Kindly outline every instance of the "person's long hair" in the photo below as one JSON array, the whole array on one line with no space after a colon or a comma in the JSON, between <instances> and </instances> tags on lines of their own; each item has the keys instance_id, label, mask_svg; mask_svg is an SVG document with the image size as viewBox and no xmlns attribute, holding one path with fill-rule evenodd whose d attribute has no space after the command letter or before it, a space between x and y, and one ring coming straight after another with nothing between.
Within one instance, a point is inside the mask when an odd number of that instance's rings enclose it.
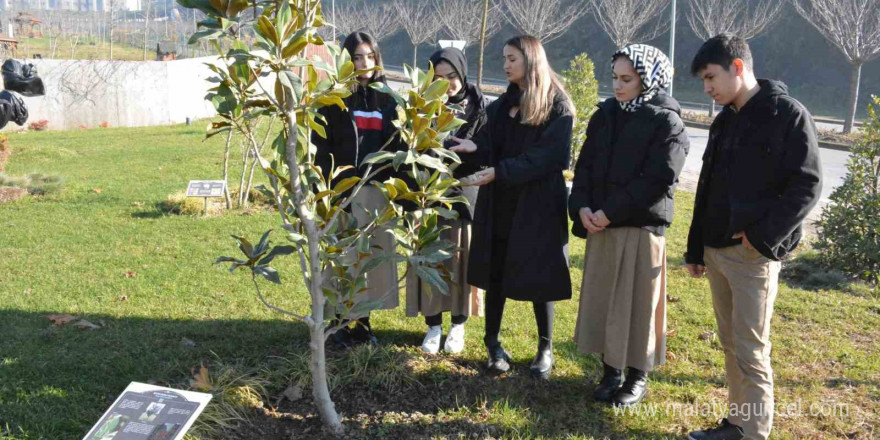
<instances>
[{"instance_id":1,"label":"person's long hair","mask_svg":"<svg viewBox=\"0 0 880 440\"><path fill-rule=\"evenodd\" d=\"M513 47L520 51L524 57L525 75L524 81L526 85L521 101L520 108L523 122L529 125L536 126L546 122L552 110L555 96L561 93L566 99L566 104L572 112L574 111L571 101L561 81L548 62L545 50L539 40L531 36L521 35L508 40L505 45Z\"/></svg>"},{"instance_id":2,"label":"person's long hair","mask_svg":"<svg viewBox=\"0 0 880 440\"><path fill-rule=\"evenodd\" d=\"M352 59L354 58L356 49L363 44L368 44L375 57L376 66L384 69L381 53L376 39L366 32L356 31L347 36L343 43L343 47ZM370 82L374 82L384 77L381 70L377 71L374 71Z\"/></svg>"}]
</instances>

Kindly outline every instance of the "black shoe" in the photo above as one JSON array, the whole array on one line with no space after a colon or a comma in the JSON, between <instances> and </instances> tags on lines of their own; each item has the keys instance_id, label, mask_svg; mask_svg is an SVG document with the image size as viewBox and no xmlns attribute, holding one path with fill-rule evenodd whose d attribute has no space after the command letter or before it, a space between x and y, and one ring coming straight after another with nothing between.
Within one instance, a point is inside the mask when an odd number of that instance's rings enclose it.
<instances>
[{"instance_id":1,"label":"black shoe","mask_svg":"<svg viewBox=\"0 0 880 440\"><path fill-rule=\"evenodd\" d=\"M721 421L718 427L705 430L691 432L688 436L688 440L739 440L743 438L744 434L742 430L739 426L731 424L725 417Z\"/></svg>"},{"instance_id":2,"label":"black shoe","mask_svg":"<svg viewBox=\"0 0 880 440\"><path fill-rule=\"evenodd\" d=\"M336 349L345 350L351 347L353 344L351 333L351 329L348 327L343 327L331 335L331 340L333 344Z\"/></svg>"},{"instance_id":3,"label":"black shoe","mask_svg":"<svg viewBox=\"0 0 880 440\"><path fill-rule=\"evenodd\" d=\"M369 344L374 347L378 346L378 341L372 330L371 326L365 324L359 321L356 321L354 327L351 331L351 337L353 344L357 345L364 344Z\"/></svg>"},{"instance_id":4,"label":"black shoe","mask_svg":"<svg viewBox=\"0 0 880 440\"><path fill-rule=\"evenodd\" d=\"M533 377L541 379L549 379L554 362L554 358L552 348L552 341L542 337L539 344L537 353L530 365L530 372Z\"/></svg>"},{"instance_id":5,"label":"black shoe","mask_svg":"<svg viewBox=\"0 0 880 440\"><path fill-rule=\"evenodd\" d=\"M594 400L599 402L610 403L614 395L621 387L624 380L623 371L608 365L603 362L603 376L593 393Z\"/></svg>"},{"instance_id":6,"label":"black shoe","mask_svg":"<svg viewBox=\"0 0 880 440\"><path fill-rule=\"evenodd\" d=\"M511 360L509 355L503 347L500 342L496 342L491 345L487 345L488 356L487 367L487 372L491 375L497 375L505 373L510 370L510 364Z\"/></svg>"},{"instance_id":7,"label":"black shoe","mask_svg":"<svg viewBox=\"0 0 880 440\"><path fill-rule=\"evenodd\" d=\"M631 406L637 404L643 399L647 392L647 372L631 367L629 367L627 371L625 380L622 386L614 395L612 399L613 406Z\"/></svg>"}]
</instances>

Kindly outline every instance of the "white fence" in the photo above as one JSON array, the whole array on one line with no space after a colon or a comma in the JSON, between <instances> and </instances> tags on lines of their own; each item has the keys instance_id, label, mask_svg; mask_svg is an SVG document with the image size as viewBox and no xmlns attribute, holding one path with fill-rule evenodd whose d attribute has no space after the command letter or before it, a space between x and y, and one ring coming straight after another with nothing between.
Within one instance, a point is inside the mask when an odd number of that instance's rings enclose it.
<instances>
[{"instance_id":1,"label":"white fence","mask_svg":"<svg viewBox=\"0 0 880 440\"><path fill-rule=\"evenodd\" d=\"M163 62L148 61L63 60L47 59L26 60L35 65L46 87L46 96L24 98L29 111L28 123L47 119L49 129L72 129L80 127L96 127L105 122L114 127L129 127L163 125L185 122L187 118L195 119L214 116L216 112L210 102L204 99L208 89L214 85L206 80L214 74L204 64L216 61L216 56ZM10 122L4 130L17 130L18 126Z\"/></svg>"}]
</instances>

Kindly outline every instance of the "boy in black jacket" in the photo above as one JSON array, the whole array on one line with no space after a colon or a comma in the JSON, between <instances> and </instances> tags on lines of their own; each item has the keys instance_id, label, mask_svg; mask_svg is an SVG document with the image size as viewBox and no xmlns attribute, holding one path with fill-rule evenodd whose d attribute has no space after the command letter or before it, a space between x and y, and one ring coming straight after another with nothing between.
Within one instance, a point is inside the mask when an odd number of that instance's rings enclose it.
<instances>
[{"instance_id":1,"label":"boy in black jacket","mask_svg":"<svg viewBox=\"0 0 880 440\"><path fill-rule=\"evenodd\" d=\"M746 41L731 34L721 34L705 42L693 60L691 72L703 80L705 92L724 107L711 126L699 181L685 259L689 273L696 278L706 274L710 283L720 342L724 348L730 407L728 415L718 427L690 433L689 438L695 440L767 439L771 431L774 407L772 370L770 362L770 325L777 288L780 261L796 248L802 236L802 223L819 199L821 188L821 170L816 130L811 115L801 103L788 95L786 86L782 82L755 79L750 50Z\"/></svg>"}]
</instances>

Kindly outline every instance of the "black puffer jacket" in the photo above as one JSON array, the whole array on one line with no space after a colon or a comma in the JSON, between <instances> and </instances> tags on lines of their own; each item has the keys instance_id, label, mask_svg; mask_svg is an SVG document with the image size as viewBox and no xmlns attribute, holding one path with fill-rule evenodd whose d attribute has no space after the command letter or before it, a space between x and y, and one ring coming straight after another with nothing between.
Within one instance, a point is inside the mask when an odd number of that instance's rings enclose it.
<instances>
[{"instance_id":1,"label":"black puffer jacket","mask_svg":"<svg viewBox=\"0 0 880 440\"><path fill-rule=\"evenodd\" d=\"M315 164L321 168L325 176L329 175L331 162L337 167L348 165L355 167L340 174L335 181L354 176L364 177L366 166L360 166L366 157L382 148L394 134L395 130L391 122L396 116L396 104L390 95L375 90L370 87L358 85L356 91L345 100L347 111L335 105L321 108L319 112L327 122L317 122L325 127L326 139L313 131L312 142L317 148ZM388 178L393 173L389 170L375 177L373 180L382 181ZM385 150L393 150L398 145L392 141ZM385 82L385 77L379 76L371 82Z\"/></svg>"},{"instance_id":2,"label":"black puffer jacket","mask_svg":"<svg viewBox=\"0 0 880 440\"><path fill-rule=\"evenodd\" d=\"M790 96L786 86L781 81L757 80L761 89L738 113L728 106L724 108L714 120L710 130L697 190L693 219L689 233L685 261L690 264L704 264L704 228L719 227L702 222L708 203L708 186L718 146L723 142L730 142L733 148L727 166L730 216L725 234L729 237L744 230L748 240L762 255L772 260L781 260L796 248L802 236L802 223L819 199L822 186L822 176L816 128L810 113L802 104ZM721 139L722 132L731 139Z\"/></svg>"},{"instance_id":3,"label":"black puffer jacket","mask_svg":"<svg viewBox=\"0 0 880 440\"><path fill-rule=\"evenodd\" d=\"M632 114L623 126L617 139L614 139L616 119L621 109L613 97L601 103L589 122L586 138L576 165L575 176L568 205L569 215L573 222L572 233L585 239L587 232L579 218L579 210L587 206L594 212L602 209L612 224L608 227L643 227L662 236L674 218L674 191L689 148L689 140L680 115L680 107L675 99L665 94L659 94Z\"/></svg>"}]
</instances>

